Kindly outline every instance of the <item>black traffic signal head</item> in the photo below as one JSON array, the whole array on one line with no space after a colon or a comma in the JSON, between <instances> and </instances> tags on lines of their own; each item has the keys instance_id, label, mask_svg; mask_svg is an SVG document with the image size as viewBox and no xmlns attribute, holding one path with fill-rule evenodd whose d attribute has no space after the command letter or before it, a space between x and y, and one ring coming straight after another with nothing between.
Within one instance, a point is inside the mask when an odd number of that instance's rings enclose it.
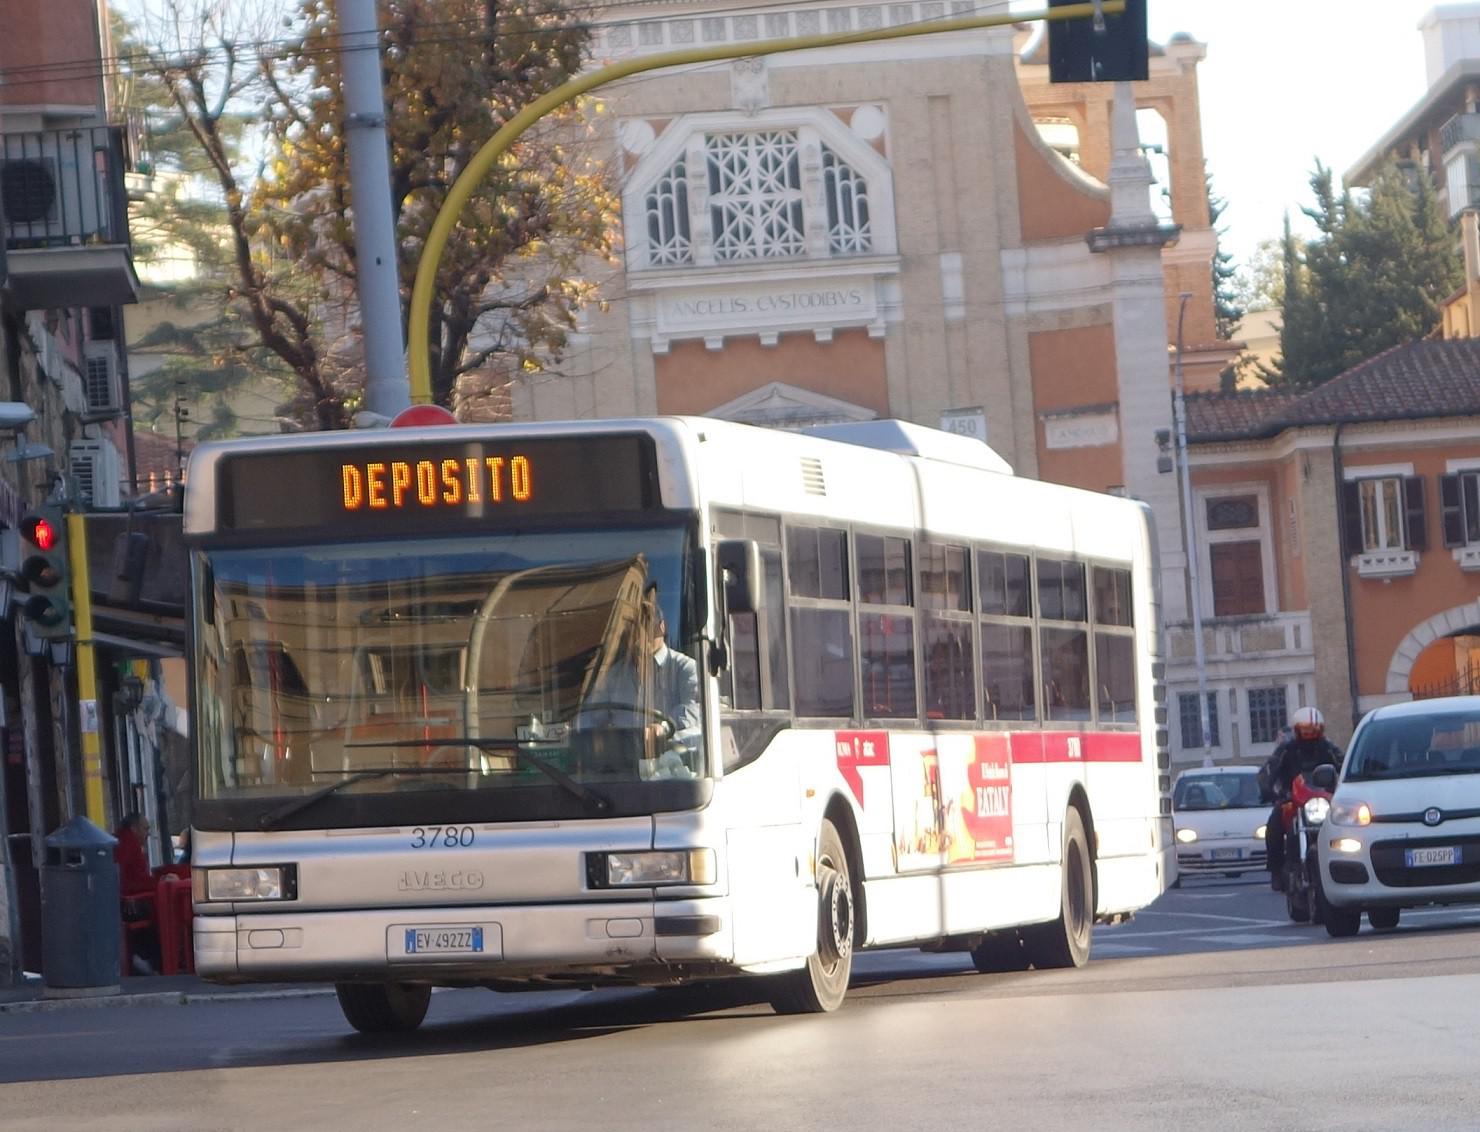
<instances>
[{"instance_id":1,"label":"black traffic signal head","mask_svg":"<svg viewBox=\"0 0 1480 1132\"><path fill-rule=\"evenodd\" d=\"M67 637L71 631L71 608L68 596L68 574L64 518L59 508L49 506L22 518L20 528L22 558L17 572L20 585L28 595L21 606L22 615L31 623L38 635L44 638Z\"/></svg>"}]
</instances>

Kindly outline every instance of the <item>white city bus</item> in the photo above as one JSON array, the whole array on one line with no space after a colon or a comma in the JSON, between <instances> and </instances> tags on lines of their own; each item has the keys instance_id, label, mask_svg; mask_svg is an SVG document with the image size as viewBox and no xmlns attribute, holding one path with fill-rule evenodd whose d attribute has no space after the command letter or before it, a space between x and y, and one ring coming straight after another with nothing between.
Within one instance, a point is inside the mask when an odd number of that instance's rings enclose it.
<instances>
[{"instance_id":1,"label":"white city bus","mask_svg":"<svg viewBox=\"0 0 1480 1132\"><path fill-rule=\"evenodd\" d=\"M788 434L706 419L396 429L203 444L192 455L184 513L192 570L193 732L198 764L193 847L196 969L211 980L333 981L348 1022L362 1030L414 1029L435 986L666 985L725 976L755 976L778 1011L827 1011L841 1004L856 949L906 946L967 951L982 971L1084 964L1093 923L1142 909L1174 879L1162 711L1154 534L1143 505L1020 478L980 442L888 420ZM660 622L697 679L682 706L655 685L649 658Z\"/></svg>"}]
</instances>

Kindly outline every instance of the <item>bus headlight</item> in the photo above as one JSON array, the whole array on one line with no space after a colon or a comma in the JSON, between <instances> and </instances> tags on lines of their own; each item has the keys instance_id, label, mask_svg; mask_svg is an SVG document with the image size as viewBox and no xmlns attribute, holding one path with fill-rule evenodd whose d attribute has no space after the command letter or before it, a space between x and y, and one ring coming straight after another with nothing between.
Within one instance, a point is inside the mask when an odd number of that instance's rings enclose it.
<instances>
[{"instance_id":1,"label":"bus headlight","mask_svg":"<svg viewBox=\"0 0 1480 1132\"><path fill-rule=\"evenodd\" d=\"M593 888L644 887L667 885L706 885L715 883L717 872L715 855L712 849L592 853L587 856L587 879Z\"/></svg>"},{"instance_id":2,"label":"bus headlight","mask_svg":"<svg viewBox=\"0 0 1480 1132\"><path fill-rule=\"evenodd\" d=\"M292 865L280 865L239 868L196 868L192 874L194 900L202 902L235 902L292 900L296 898L296 867Z\"/></svg>"},{"instance_id":3,"label":"bus headlight","mask_svg":"<svg viewBox=\"0 0 1480 1132\"><path fill-rule=\"evenodd\" d=\"M1267 833L1267 824L1262 824L1253 832L1254 839L1259 840L1265 840Z\"/></svg>"},{"instance_id":4,"label":"bus headlight","mask_svg":"<svg viewBox=\"0 0 1480 1132\"><path fill-rule=\"evenodd\" d=\"M1176 829L1175 837L1178 842L1184 844L1193 842L1198 839L1198 835L1195 830L1188 828Z\"/></svg>"}]
</instances>

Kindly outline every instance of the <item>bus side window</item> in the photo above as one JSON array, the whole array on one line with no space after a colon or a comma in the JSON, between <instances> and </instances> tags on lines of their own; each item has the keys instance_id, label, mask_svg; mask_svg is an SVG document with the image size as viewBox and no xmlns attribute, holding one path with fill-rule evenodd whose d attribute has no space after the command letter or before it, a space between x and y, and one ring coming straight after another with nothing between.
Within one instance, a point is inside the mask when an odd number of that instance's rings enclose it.
<instances>
[{"instance_id":1,"label":"bus side window","mask_svg":"<svg viewBox=\"0 0 1480 1132\"><path fill-rule=\"evenodd\" d=\"M859 599L858 634L865 718L913 718L917 716L911 541L907 538L859 533L856 537L857 590Z\"/></svg>"},{"instance_id":2,"label":"bus side window","mask_svg":"<svg viewBox=\"0 0 1480 1132\"><path fill-rule=\"evenodd\" d=\"M821 718L853 718L855 705L853 616L848 598L847 533L841 529L786 526L788 577L791 611L791 666L796 684L795 711L798 716Z\"/></svg>"},{"instance_id":3,"label":"bus side window","mask_svg":"<svg viewBox=\"0 0 1480 1132\"><path fill-rule=\"evenodd\" d=\"M1093 573L1095 663L1098 719L1102 723L1133 723L1137 720L1134 636L1130 570L1095 566Z\"/></svg>"},{"instance_id":4,"label":"bus side window","mask_svg":"<svg viewBox=\"0 0 1480 1132\"><path fill-rule=\"evenodd\" d=\"M1038 562L1038 593L1040 612L1039 643L1045 718L1051 720L1084 721L1091 719L1088 615L1085 591L1085 571L1083 563L1040 558Z\"/></svg>"},{"instance_id":5,"label":"bus side window","mask_svg":"<svg viewBox=\"0 0 1480 1132\"><path fill-rule=\"evenodd\" d=\"M1032 721L1038 718L1035 688L1033 609L1030 560L1027 555L981 549L976 555L981 632L983 717L988 721Z\"/></svg>"},{"instance_id":6,"label":"bus side window","mask_svg":"<svg viewBox=\"0 0 1480 1132\"><path fill-rule=\"evenodd\" d=\"M966 547L927 542L920 549L920 604L923 609L924 681L925 715L930 720L976 720L976 688L970 555Z\"/></svg>"},{"instance_id":7,"label":"bus side window","mask_svg":"<svg viewBox=\"0 0 1480 1132\"><path fill-rule=\"evenodd\" d=\"M785 630L786 623L779 520L772 517L732 511L718 511L713 526L716 537L753 538L760 544L765 602L762 620L754 614L734 614L729 619L730 664L720 678L722 703L730 710L786 710L791 704Z\"/></svg>"}]
</instances>

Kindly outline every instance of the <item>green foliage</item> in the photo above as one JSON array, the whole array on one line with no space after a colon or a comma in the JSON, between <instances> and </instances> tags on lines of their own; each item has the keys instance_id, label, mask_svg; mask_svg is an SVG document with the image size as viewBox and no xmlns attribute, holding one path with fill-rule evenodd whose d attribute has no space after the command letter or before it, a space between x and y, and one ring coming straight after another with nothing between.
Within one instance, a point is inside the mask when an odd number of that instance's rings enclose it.
<instances>
[{"instance_id":1,"label":"green foliage","mask_svg":"<svg viewBox=\"0 0 1480 1132\"><path fill-rule=\"evenodd\" d=\"M1210 222L1218 242L1212 262L1212 289L1216 334L1219 339L1226 340L1232 337L1239 322L1246 311L1237 284L1239 274L1232 253L1224 249L1221 240L1227 229L1218 227L1218 222L1227 205L1226 201L1214 192L1211 174L1204 172Z\"/></svg>"},{"instance_id":2,"label":"green foliage","mask_svg":"<svg viewBox=\"0 0 1480 1132\"><path fill-rule=\"evenodd\" d=\"M138 27L116 12L110 12L114 49L131 65L119 69L117 97L141 125L144 142L135 162L149 177L149 190L131 199L130 221L133 249L147 282L144 298L154 325L130 345L137 357L157 357L158 365L132 375L130 393L136 425L173 435L177 410L195 420L190 433L202 439L236 434L246 422L252 432L277 424L271 401L267 421L240 422L233 406L243 385L285 392L289 375L274 354L262 347L244 310L230 299L235 270L212 164L160 67L148 61L153 51ZM237 164L249 138L250 120L237 106L220 105L215 127L232 162Z\"/></svg>"},{"instance_id":3,"label":"green foliage","mask_svg":"<svg viewBox=\"0 0 1480 1132\"><path fill-rule=\"evenodd\" d=\"M229 281L225 289L242 335L223 359L223 376L244 364L254 375L260 352L285 379L284 414L304 427L345 428L363 401L364 377L357 338L356 265L335 0L301 0L291 21L293 40L265 54L257 37L227 31L207 17L194 22L203 33L192 50L160 53L146 69L165 90L194 142L194 160L210 175ZM594 295L589 266L611 256L617 201L596 148L590 105L580 105L546 118L511 151L464 209L438 273L431 339L434 397L471 416L500 411L512 374L557 365L581 305ZM591 34L579 11L557 0L382 0L380 5L392 190L403 313L407 308L420 250L450 187L487 140L515 112L578 73ZM263 132L260 169L242 168L238 120L256 119Z\"/></svg>"},{"instance_id":4,"label":"green foliage","mask_svg":"<svg viewBox=\"0 0 1480 1132\"><path fill-rule=\"evenodd\" d=\"M1301 249L1287 222L1282 243L1281 381L1294 384L1320 383L1393 346L1431 335L1440 322L1442 302L1464 278L1452 230L1443 216L1428 177L1411 178L1391 162L1379 172L1363 198L1336 188L1331 171L1318 162L1310 182L1316 204L1303 210L1314 223L1318 234Z\"/></svg>"}]
</instances>

